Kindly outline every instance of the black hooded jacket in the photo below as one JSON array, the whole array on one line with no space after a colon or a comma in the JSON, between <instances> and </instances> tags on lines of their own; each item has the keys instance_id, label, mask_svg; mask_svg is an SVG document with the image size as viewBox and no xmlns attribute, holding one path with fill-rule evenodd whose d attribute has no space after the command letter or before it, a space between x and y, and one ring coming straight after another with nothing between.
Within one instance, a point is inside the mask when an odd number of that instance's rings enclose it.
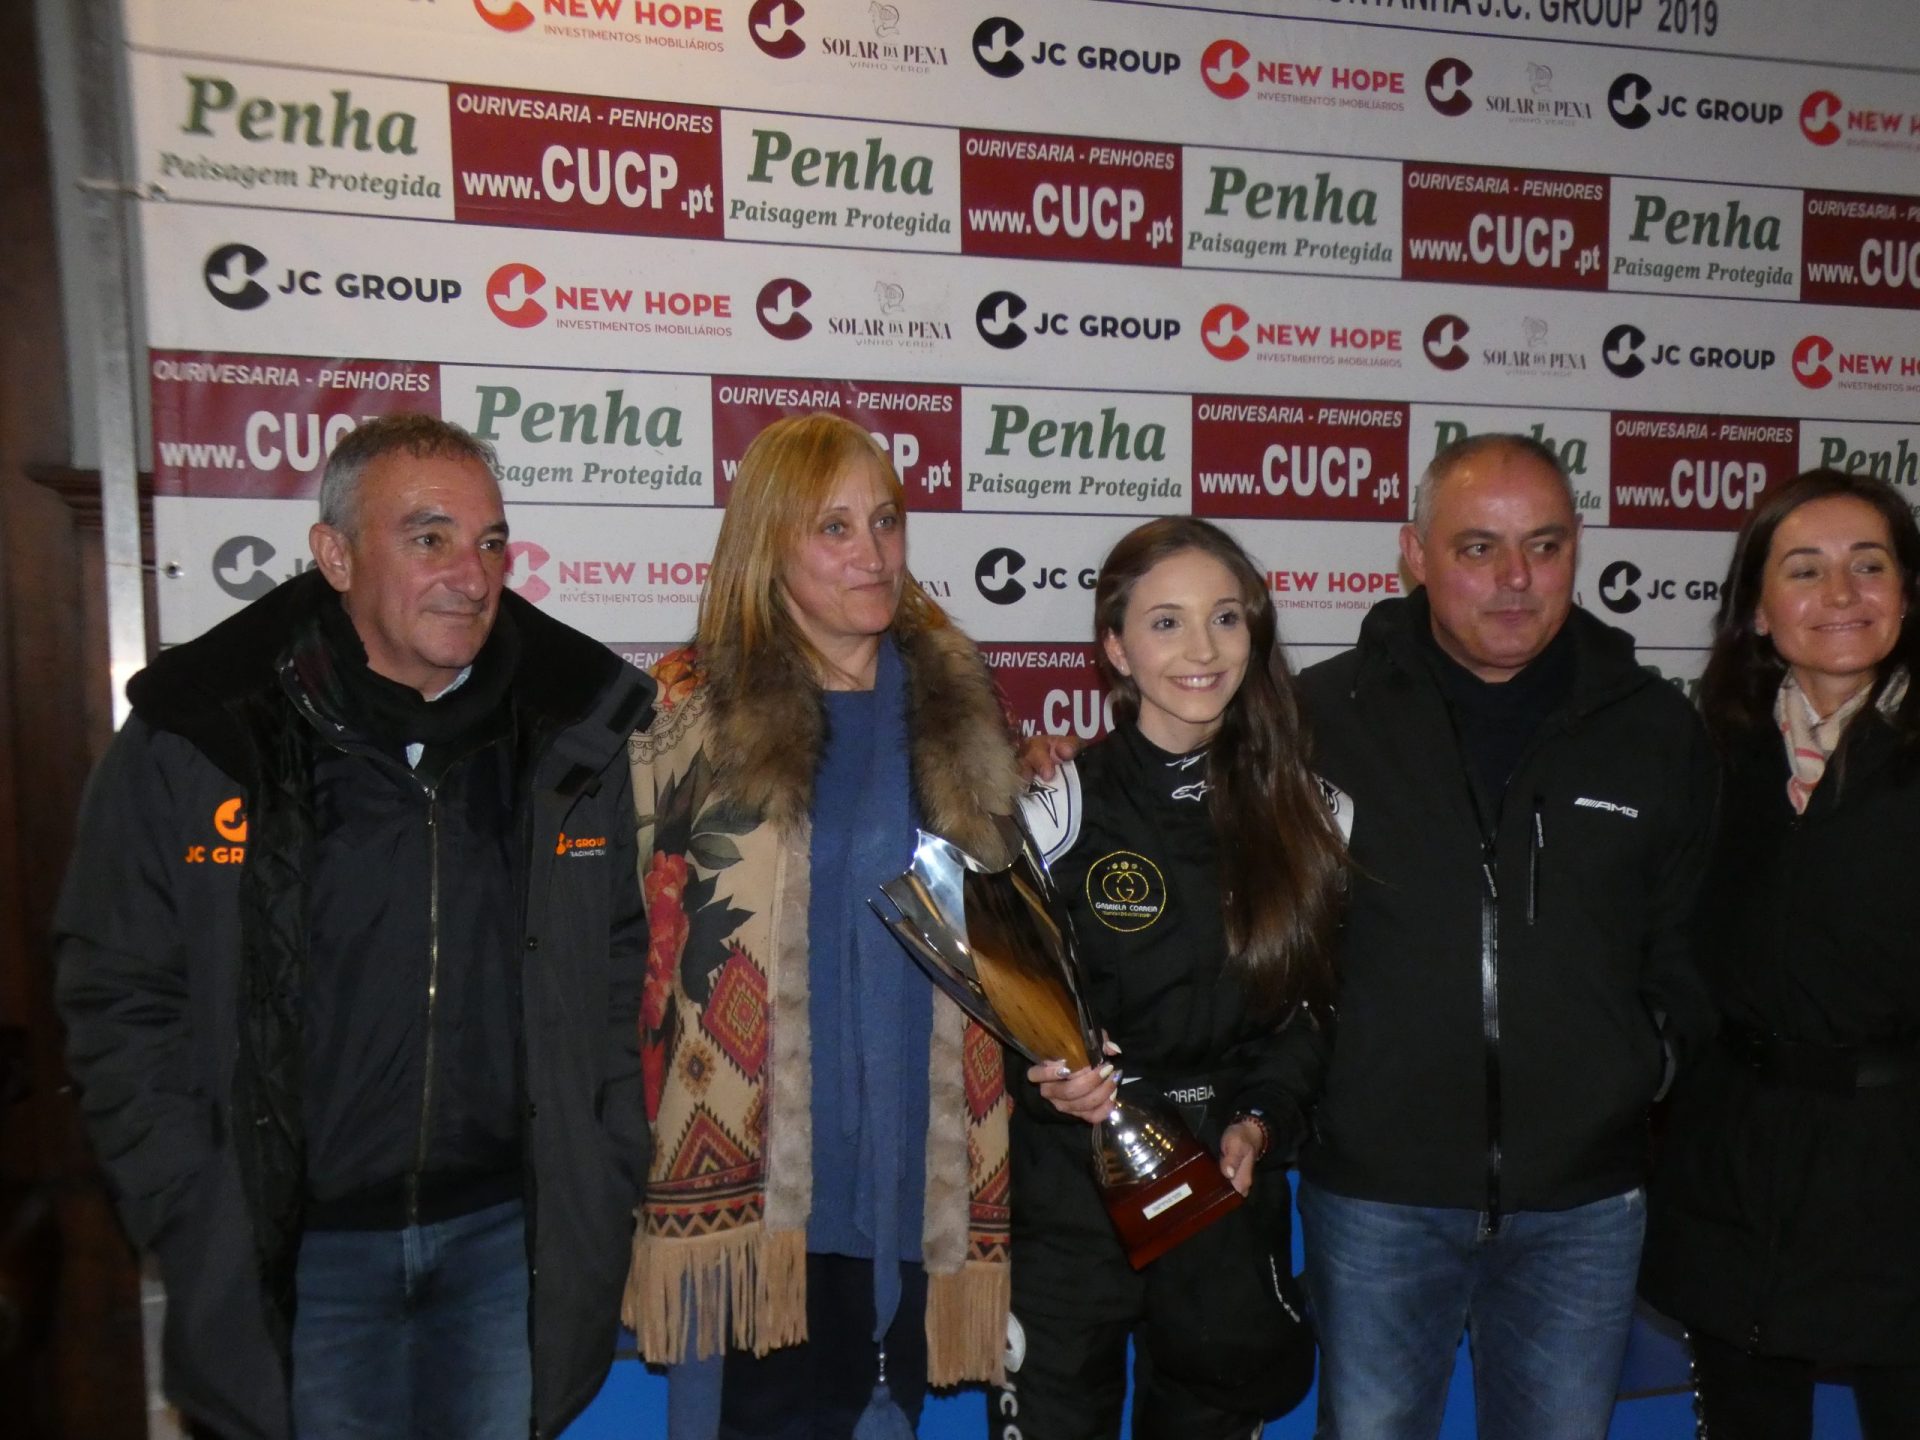
<instances>
[{"instance_id":1,"label":"black hooded jacket","mask_svg":"<svg viewBox=\"0 0 1920 1440\"><path fill-rule=\"evenodd\" d=\"M288 582L198 639L164 654L128 686L134 712L92 778L56 923L58 995L92 1138L133 1240L157 1255L169 1301L164 1347L168 1393L188 1415L233 1438L289 1435L286 1366L297 1242L316 1199L367 1198L410 1150L457 1190L510 1166L528 1209L535 1434L550 1436L593 1397L612 1354L632 1223L651 1153L639 1074L637 1016L646 949L625 740L649 716L650 682L599 645L508 594L500 602L520 652L482 756L423 757L422 774L452 780L462 845L505 829L481 856L436 841L427 804L395 802L364 837L341 834L343 808L363 824L381 787L399 797L406 768L353 727L321 631L326 582L311 572ZM450 1038L437 1063L472 1075L469 1095L406 1111L406 1127L379 1126L362 1153L347 1146L354 1124L313 1099L356 1095L362 1075L308 1077L309 1065L349 1064L350 1007L309 951L327 947L338 984L367 980L354 935L401 952L436 937L466 957L519 963L507 987L471 987L433 1027ZM365 1029L417 1067L420 1035L388 1013L394 991L377 991Z\"/></svg>"},{"instance_id":2,"label":"black hooded jacket","mask_svg":"<svg viewBox=\"0 0 1920 1440\"><path fill-rule=\"evenodd\" d=\"M1644 1179L1647 1111L1672 1057L1684 1062L1713 1032L1712 1009L1688 955L1687 926L1704 865L1714 797L1714 765L1700 722L1679 692L1635 663L1630 638L1577 608L1569 615L1574 668L1567 694L1526 745L1501 797L1476 796L1432 662L1424 591L1378 604L1365 619L1357 648L1306 670L1301 679L1315 738L1314 768L1351 797L1353 880L1341 948L1334 1052L1301 1172L1327 1191L1380 1202L1499 1211L1564 1209L1624 1192Z\"/></svg>"}]
</instances>

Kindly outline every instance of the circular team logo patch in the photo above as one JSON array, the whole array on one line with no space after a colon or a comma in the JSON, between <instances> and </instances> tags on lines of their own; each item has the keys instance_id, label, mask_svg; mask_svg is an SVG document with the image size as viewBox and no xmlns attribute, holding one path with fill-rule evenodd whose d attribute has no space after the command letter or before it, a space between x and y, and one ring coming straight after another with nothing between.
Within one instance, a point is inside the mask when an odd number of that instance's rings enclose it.
<instances>
[{"instance_id":1,"label":"circular team logo patch","mask_svg":"<svg viewBox=\"0 0 1920 1440\"><path fill-rule=\"evenodd\" d=\"M1132 851L1115 851L1095 862L1087 873L1086 886L1087 899L1096 918L1109 929L1124 933L1142 931L1161 917L1167 905L1167 889L1160 869L1149 859Z\"/></svg>"}]
</instances>

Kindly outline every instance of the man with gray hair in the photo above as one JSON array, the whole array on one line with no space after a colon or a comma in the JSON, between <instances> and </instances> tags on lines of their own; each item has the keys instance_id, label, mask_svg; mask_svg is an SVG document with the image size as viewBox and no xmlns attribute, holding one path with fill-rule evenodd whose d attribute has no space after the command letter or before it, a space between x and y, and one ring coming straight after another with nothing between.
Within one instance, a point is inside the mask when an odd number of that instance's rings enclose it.
<instances>
[{"instance_id":1,"label":"man with gray hair","mask_svg":"<svg viewBox=\"0 0 1920 1440\"><path fill-rule=\"evenodd\" d=\"M328 462L310 542L315 566L149 666L128 685L133 713L94 775L56 924L59 999L91 1134L132 1238L156 1257L167 1291L166 1390L198 1432L246 1440L552 1436L595 1395L613 1353L632 1219L650 1159L636 1027L646 952L625 741L650 715L651 683L600 645L505 592L508 534L492 448L431 415L373 420L345 436Z\"/></svg>"},{"instance_id":2,"label":"man with gray hair","mask_svg":"<svg viewBox=\"0 0 1920 1440\"><path fill-rule=\"evenodd\" d=\"M1689 962L1684 931L1703 864L1715 773L1700 723L1679 692L1635 663L1631 639L1572 606L1580 527L1569 481L1552 452L1524 435L1482 435L1443 449L1421 481L1399 548L1415 592L1379 603L1365 619L1357 647L1304 672L1318 772L1352 798L1352 891L1339 961L1338 1018L1326 1087L1301 1162L1300 1206L1309 1285L1321 1347L1319 1440L1430 1440L1438 1433L1461 1331L1470 1333L1481 1440L1605 1440L1630 1320L1642 1230L1646 1106L1712 1029L1712 1010Z\"/></svg>"}]
</instances>

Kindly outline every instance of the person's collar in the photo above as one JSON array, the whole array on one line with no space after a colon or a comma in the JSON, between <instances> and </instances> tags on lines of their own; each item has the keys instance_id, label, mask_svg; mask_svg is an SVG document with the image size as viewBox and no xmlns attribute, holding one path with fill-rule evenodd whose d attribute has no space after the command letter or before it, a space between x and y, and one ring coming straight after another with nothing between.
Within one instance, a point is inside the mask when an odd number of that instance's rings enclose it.
<instances>
[{"instance_id":1,"label":"person's collar","mask_svg":"<svg viewBox=\"0 0 1920 1440\"><path fill-rule=\"evenodd\" d=\"M1169 752L1154 744L1139 729L1137 721L1126 721L1119 726L1122 739L1149 791L1158 799L1183 807L1202 807L1212 786L1209 773L1209 742L1184 753Z\"/></svg>"}]
</instances>

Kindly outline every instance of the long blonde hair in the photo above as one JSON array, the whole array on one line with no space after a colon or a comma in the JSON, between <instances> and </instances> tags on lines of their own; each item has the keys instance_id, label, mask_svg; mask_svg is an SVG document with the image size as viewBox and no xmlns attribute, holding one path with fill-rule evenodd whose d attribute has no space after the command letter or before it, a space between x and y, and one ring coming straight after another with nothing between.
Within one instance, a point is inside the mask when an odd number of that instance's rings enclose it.
<instances>
[{"instance_id":1,"label":"long blonde hair","mask_svg":"<svg viewBox=\"0 0 1920 1440\"><path fill-rule=\"evenodd\" d=\"M817 676L827 664L790 615L779 583L789 558L825 507L841 474L857 463L869 464L906 523L906 494L886 452L855 422L827 411L774 421L753 440L741 460L728 501L699 608L696 642L703 655L729 649L743 661L773 648L799 656ZM896 634L907 635L948 625L947 616L907 571L891 628Z\"/></svg>"}]
</instances>

